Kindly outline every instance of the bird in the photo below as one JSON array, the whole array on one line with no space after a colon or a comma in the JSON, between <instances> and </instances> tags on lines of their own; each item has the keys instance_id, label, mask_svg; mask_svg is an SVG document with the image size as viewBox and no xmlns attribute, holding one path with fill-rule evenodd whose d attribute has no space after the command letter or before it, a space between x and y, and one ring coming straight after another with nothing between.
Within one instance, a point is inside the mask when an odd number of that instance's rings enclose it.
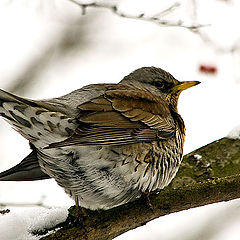
<instances>
[{"instance_id":1,"label":"bird","mask_svg":"<svg viewBox=\"0 0 240 240\"><path fill-rule=\"evenodd\" d=\"M156 67L142 67L132 72L116 84L90 84L61 97L41 100L32 100L20 97L0 89L0 116L10 123L14 129L30 142L31 153L15 166L0 173L0 181L29 181L53 178L65 191L68 195L74 199L77 206L93 210L103 209L107 210L132 201L147 193L159 191L168 185L176 175L182 161L184 140L185 140L185 124L177 109L179 96L182 91L201 83L197 81L178 81L168 72Z\"/></svg>"}]
</instances>

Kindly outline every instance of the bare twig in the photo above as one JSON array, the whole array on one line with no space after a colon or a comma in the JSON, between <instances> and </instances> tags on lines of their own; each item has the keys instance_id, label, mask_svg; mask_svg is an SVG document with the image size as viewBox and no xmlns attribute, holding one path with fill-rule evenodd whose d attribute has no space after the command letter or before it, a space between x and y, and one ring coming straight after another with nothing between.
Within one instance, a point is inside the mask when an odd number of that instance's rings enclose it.
<instances>
[{"instance_id":1,"label":"bare twig","mask_svg":"<svg viewBox=\"0 0 240 240\"><path fill-rule=\"evenodd\" d=\"M197 28L195 32L198 34L202 41L212 48L214 50L219 53L233 53L239 51L240 49L239 39L236 40L235 44L232 45L228 47L221 46L221 45L212 39L211 38L208 34L198 29Z\"/></svg>"},{"instance_id":2,"label":"bare twig","mask_svg":"<svg viewBox=\"0 0 240 240\"><path fill-rule=\"evenodd\" d=\"M179 7L180 7L180 3L178 2L175 3L171 5L171 6L164 10L159 13L155 14L154 17L159 17L159 18L164 16L170 13L171 12L172 12Z\"/></svg>"},{"instance_id":3,"label":"bare twig","mask_svg":"<svg viewBox=\"0 0 240 240\"><path fill-rule=\"evenodd\" d=\"M222 46L211 38L206 32L202 31L202 29L196 27L195 32L205 44L209 46L215 51L219 53L233 53L239 51L240 49L239 39L237 39L233 45L228 47L226 47ZM196 0L191 0L192 18L192 22L197 23L198 21L198 8Z\"/></svg>"},{"instance_id":4,"label":"bare twig","mask_svg":"<svg viewBox=\"0 0 240 240\"><path fill-rule=\"evenodd\" d=\"M137 15L131 15L120 11L117 5L110 5L112 4L94 2L90 3L82 3L76 0L68 0L71 2L81 7L83 16L86 12L87 8L99 8L108 9L112 11L112 12L120 17L141 20L151 22L156 24L159 25L171 27L182 27L192 31L194 31L197 29L208 25L197 24L191 25L187 25L181 20L173 21L167 20L163 20L162 17L176 9L176 8L180 6L180 3L177 2L173 4L169 7L161 12L156 14L153 16L146 16L145 13L141 13Z\"/></svg>"},{"instance_id":5,"label":"bare twig","mask_svg":"<svg viewBox=\"0 0 240 240\"><path fill-rule=\"evenodd\" d=\"M0 208L3 207L7 207L5 206L11 207L9 206L16 207L37 207L35 206L39 207L50 208L50 207L45 205L44 202L45 196L43 195L39 201L35 203L12 203L10 202L0 203Z\"/></svg>"},{"instance_id":6,"label":"bare twig","mask_svg":"<svg viewBox=\"0 0 240 240\"><path fill-rule=\"evenodd\" d=\"M36 202L38 203L15 203L7 202L5 203L0 203L0 207L37 207L52 208L48 206L47 206L42 203Z\"/></svg>"}]
</instances>

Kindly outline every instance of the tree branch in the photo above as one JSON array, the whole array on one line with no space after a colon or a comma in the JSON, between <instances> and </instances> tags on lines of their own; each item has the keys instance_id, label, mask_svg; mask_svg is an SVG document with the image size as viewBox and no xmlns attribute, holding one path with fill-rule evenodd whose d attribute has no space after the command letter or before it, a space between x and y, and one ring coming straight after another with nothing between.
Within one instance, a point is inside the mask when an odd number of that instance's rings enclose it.
<instances>
[{"instance_id":1,"label":"tree branch","mask_svg":"<svg viewBox=\"0 0 240 240\"><path fill-rule=\"evenodd\" d=\"M88 216L82 218L80 222L74 221L74 217L79 213L74 206L69 211L70 213L67 221L61 224L61 229L55 233L41 239L43 240L58 239L75 239L102 240L111 239L125 232L145 224L151 220L171 213L216 202L232 200L240 197L240 140L223 138L190 153L184 156L184 160L176 177L172 183L158 194L151 194L150 199L152 206L152 210L144 197L131 203L106 211L91 211L84 209Z\"/></svg>"},{"instance_id":2,"label":"tree branch","mask_svg":"<svg viewBox=\"0 0 240 240\"><path fill-rule=\"evenodd\" d=\"M191 25L185 25L183 21L181 20L173 21L175 22L168 20L163 20L162 17L169 13L173 11L181 5L177 2L173 4L169 7L161 12L156 14L153 16L146 16L145 13L141 13L137 15L131 15L120 11L117 5L113 5L105 3L94 2L90 3L82 3L76 0L68 0L71 2L79 6L82 10L82 14L85 15L86 13L87 8L100 8L107 9L111 10L114 14L120 17L131 19L134 19L146 21L154 23L158 25L166 26L171 27L182 27L192 31L194 31L199 28L203 27L208 25L197 24Z\"/></svg>"},{"instance_id":3,"label":"tree branch","mask_svg":"<svg viewBox=\"0 0 240 240\"><path fill-rule=\"evenodd\" d=\"M34 207L34 206L38 207L51 208L51 207L44 204L44 201L46 197L45 195L42 195L39 201L30 203L20 203L4 202L0 202L0 208L8 206L6 207Z\"/></svg>"},{"instance_id":4,"label":"tree branch","mask_svg":"<svg viewBox=\"0 0 240 240\"><path fill-rule=\"evenodd\" d=\"M203 42L209 46L215 51L222 54L227 53L234 53L239 51L240 49L239 38L236 38L235 43L227 47L228 46L221 45L221 42L223 41L218 41L218 42L210 37L208 34L208 33L202 31L201 28L200 28L197 29L196 27L195 32L200 38ZM193 22L197 22L198 20L198 5L196 0L191 0L192 10L192 20Z\"/></svg>"}]
</instances>

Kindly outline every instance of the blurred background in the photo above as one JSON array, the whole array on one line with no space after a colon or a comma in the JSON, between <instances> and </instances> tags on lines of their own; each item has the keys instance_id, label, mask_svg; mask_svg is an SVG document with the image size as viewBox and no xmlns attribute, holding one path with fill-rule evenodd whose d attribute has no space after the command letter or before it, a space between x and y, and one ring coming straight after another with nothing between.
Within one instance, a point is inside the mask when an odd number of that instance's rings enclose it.
<instances>
[{"instance_id":1,"label":"blurred background","mask_svg":"<svg viewBox=\"0 0 240 240\"><path fill-rule=\"evenodd\" d=\"M70 0L2 0L0 4L0 88L27 98L39 99L57 97L88 84L97 83L117 83L126 75L137 68L144 66L156 66L168 71L179 80L197 80L203 83L185 92L180 96L179 111L185 122L187 130L184 154L227 135L235 126L240 124L240 27L240 2L236 0L216 0L202 1L198 0L160 1L149 0L93 1L98 5L83 8ZM240 209L240 200L215 204L176 213L157 219L142 227L124 234L116 239L121 240L149 239L174 240L178 239L197 240L232 240L239 239ZM74 203L52 179L25 183L0 182L0 205L9 207L29 205L60 206L70 206ZM27 141L11 128L4 120L0 119L0 170L2 171L20 162L30 151ZM108 6L117 6L114 13ZM87 1L78 1L82 3L90 3Z\"/></svg>"}]
</instances>

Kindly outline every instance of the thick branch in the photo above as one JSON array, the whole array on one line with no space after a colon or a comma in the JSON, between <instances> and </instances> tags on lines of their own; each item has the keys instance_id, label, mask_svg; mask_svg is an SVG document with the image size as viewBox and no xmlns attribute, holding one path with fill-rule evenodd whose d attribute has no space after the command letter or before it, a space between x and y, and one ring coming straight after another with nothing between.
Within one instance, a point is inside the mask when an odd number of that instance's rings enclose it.
<instances>
[{"instance_id":1,"label":"thick branch","mask_svg":"<svg viewBox=\"0 0 240 240\"><path fill-rule=\"evenodd\" d=\"M88 216L81 220L78 225L74 225L71 216L75 214L76 209L71 209L69 217L66 222L62 224L63 228L51 235L41 239L89 239L100 240L111 239L125 232L145 224L151 220L164 215L175 212L216 202L232 200L240 197L240 140L236 140L223 138L199 149L189 154L184 156L184 160L176 177L172 183L158 194L152 194L150 198L152 210L144 197L133 202L107 211L95 212L87 210Z\"/></svg>"}]
</instances>

